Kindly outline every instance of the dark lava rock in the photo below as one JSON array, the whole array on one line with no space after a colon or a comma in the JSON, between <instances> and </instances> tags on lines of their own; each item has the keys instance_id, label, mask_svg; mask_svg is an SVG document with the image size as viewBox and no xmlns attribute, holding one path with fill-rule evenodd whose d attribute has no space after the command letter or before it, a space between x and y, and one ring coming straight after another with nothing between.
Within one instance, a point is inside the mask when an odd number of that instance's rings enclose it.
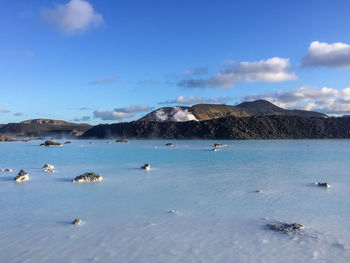
<instances>
[{"instance_id":1,"label":"dark lava rock","mask_svg":"<svg viewBox=\"0 0 350 263\"><path fill-rule=\"evenodd\" d=\"M71 181L73 182L89 182L100 181L104 178L99 174L91 173L85 173L81 175L76 177Z\"/></svg>"},{"instance_id":2,"label":"dark lava rock","mask_svg":"<svg viewBox=\"0 0 350 263\"><path fill-rule=\"evenodd\" d=\"M76 217L72 223L74 225L82 225L83 223L83 221L81 219L77 218Z\"/></svg>"},{"instance_id":3,"label":"dark lava rock","mask_svg":"<svg viewBox=\"0 0 350 263\"><path fill-rule=\"evenodd\" d=\"M316 182L314 183L314 184L320 187L322 187L329 188L330 186L331 185L325 182L324 183Z\"/></svg>"},{"instance_id":4,"label":"dark lava rock","mask_svg":"<svg viewBox=\"0 0 350 263\"><path fill-rule=\"evenodd\" d=\"M175 146L171 143L166 143L165 146Z\"/></svg>"},{"instance_id":5,"label":"dark lava rock","mask_svg":"<svg viewBox=\"0 0 350 263\"><path fill-rule=\"evenodd\" d=\"M22 169L21 171L20 169L20 171L14 179L15 182L21 182L29 180L29 174Z\"/></svg>"},{"instance_id":6,"label":"dark lava rock","mask_svg":"<svg viewBox=\"0 0 350 263\"><path fill-rule=\"evenodd\" d=\"M72 142L71 141L67 141L63 144L72 144Z\"/></svg>"},{"instance_id":7,"label":"dark lava rock","mask_svg":"<svg viewBox=\"0 0 350 263\"><path fill-rule=\"evenodd\" d=\"M294 223L290 224L281 222L282 223L270 224L266 225L272 230L276 231L280 231L288 233L291 232L299 231L305 228L304 227L304 226L298 223Z\"/></svg>"},{"instance_id":8,"label":"dark lava rock","mask_svg":"<svg viewBox=\"0 0 350 263\"><path fill-rule=\"evenodd\" d=\"M214 147L218 148L216 147L225 147L228 145L224 144L220 144L216 143L215 142Z\"/></svg>"},{"instance_id":9,"label":"dark lava rock","mask_svg":"<svg viewBox=\"0 0 350 263\"><path fill-rule=\"evenodd\" d=\"M125 139L117 139L116 142L119 143L126 143L129 142Z\"/></svg>"},{"instance_id":10,"label":"dark lava rock","mask_svg":"<svg viewBox=\"0 0 350 263\"><path fill-rule=\"evenodd\" d=\"M141 166L141 169L150 170L150 164L143 164L145 165Z\"/></svg>"},{"instance_id":11,"label":"dark lava rock","mask_svg":"<svg viewBox=\"0 0 350 263\"><path fill-rule=\"evenodd\" d=\"M55 141L56 140L50 139L52 140L48 140L41 144L39 145L42 146L62 146L62 144Z\"/></svg>"}]
</instances>

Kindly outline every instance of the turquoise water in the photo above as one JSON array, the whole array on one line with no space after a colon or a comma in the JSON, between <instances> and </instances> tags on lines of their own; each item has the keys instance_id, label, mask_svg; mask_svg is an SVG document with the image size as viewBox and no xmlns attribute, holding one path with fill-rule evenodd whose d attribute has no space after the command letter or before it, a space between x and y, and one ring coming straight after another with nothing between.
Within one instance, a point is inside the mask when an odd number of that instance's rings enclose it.
<instances>
[{"instance_id":1,"label":"turquoise water","mask_svg":"<svg viewBox=\"0 0 350 263\"><path fill-rule=\"evenodd\" d=\"M39 147L39 141L27 142L0 143L0 168L13 168L13 173L0 173L0 262L310 262L350 262L350 140L296 140L274 141L219 141L228 145L217 152L211 151L214 141L173 141L174 147L163 146L168 141L130 141L126 144L108 143L103 140L90 141L76 140L72 144L61 147ZM299 222L305 226L305 230L300 233L290 235L269 230L265 225L274 221ZM96 183L71 183L73 177L89 171L102 174L104 181ZM21 168L29 172L30 182L14 183L13 178ZM54 165L58 172L52 174L44 173L40 168L47 163ZM331 188L325 189L311 185L316 181L331 183ZM70 225L76 216L86 223L81 226ZM145 171L138 168L145 163L151 163L151 171ZM176 209L176 214L167 212Z\"/></svg>"}]
</instances>

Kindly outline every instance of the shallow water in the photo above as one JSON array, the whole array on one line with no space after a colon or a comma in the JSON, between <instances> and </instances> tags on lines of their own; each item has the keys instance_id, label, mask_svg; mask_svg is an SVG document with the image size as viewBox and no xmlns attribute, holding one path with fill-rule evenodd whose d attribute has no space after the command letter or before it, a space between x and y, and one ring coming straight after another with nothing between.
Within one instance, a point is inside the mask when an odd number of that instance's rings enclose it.
<instances>
[{"instance_id":1,"label":"shallow water","mask_svg":"<svg viewBox=\"0 0 350 263\"><path fill-rule=\"evenodd\" d=\"M173 141L174 147L163 146L168 141L130 141L126 144L113 142L109 145L103 140L90 141L76 140L73 144L60 147L38 147L39 141L27 142L0 143L0 168L13 168L13 173L0 173L0 262L311 262L350 262L350 140L296 140L274 141L223 141L228 145L217 152L211 151L214 141ZM278 233L267 228L266 224L276 221L299 222L306 227L302 232L293 234ZM71 183L74 177L88 171L100 173L105 180L95 183ZM29 173L30 181L15 184L12 179L21 168ZM53 164L58 171L52 174L42 172L41 167L47 163ZM331 183L331 188L325 189L311 185L315 181ZM80 226L70 225L76 216L86 223ZM138 168L145 163L151 163L151 171L145 171ZM176 209L176 214L167 212Z\"/></svg>"}]
</instances>

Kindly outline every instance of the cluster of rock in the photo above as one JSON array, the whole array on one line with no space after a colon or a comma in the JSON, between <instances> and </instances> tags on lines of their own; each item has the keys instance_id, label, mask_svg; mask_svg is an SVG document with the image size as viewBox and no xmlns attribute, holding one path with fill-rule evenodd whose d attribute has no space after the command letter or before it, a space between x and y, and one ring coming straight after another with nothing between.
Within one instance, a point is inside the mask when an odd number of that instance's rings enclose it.
<instances>
[{"instance_id":1,"label":"cluster of rock","mask_svg":"<svg viewBox=\"0 0 350 263\"><path fill-rule=\"evenodd\" d=\"M73 179L72 182L89 182L100 181L104 178L99 174L91 173L85 173L83 174L78 176Z\"/></svg>"},{"instance_id":2,"label":"cluster of rock","mask_svg":"<svg viewBox=\"0 0 350 263\"><path fill-rule=\"evenodd\" d=\"M50 139L52 140L48 140L41 144L39 145L42 146L62 146L62 144L55 141L56 140Z\"/></svg>"},{"instance_id":3,"label":"cluster of rock","mask_svg":"<svg viewBox=\"0 0 350 263\"><path fill-rule=\"evenodd\" d=\"M289 224L289 223L280 222L280 223L271 224L267 224L267 225L271 230L283 232L288 233L303 230L304 228L304 226L299 223L293 223Z\"/></svg>"},{"instance_id":4,"label":"cluster of rock","mask_svg":"<svg viewBox=\"0 0 350 263\"><path fill-rule=\"evenodd\" d=\"M116 142L119 143L126 143L129 142L125 139L117 139Z\"/></svg>"},{"instance_id":5,"label":"cluster of rock","mask_svg":"<svg viewBox=\"0 0 350 263\"><path fill-rule=\"evenodd\" d=\"M14 180L16 182L23 182L29 180L29 174L22 169L15 177Z\"/></svg>"},{"instance_id":6,"label":"cluster of rock","mask_svg":"<svg viewBox=\"0 0 350 263\"><path fill-rule=\"evenodd\" d=\"M12 172L12 169L8 168L3 168L5 169L1 169L0 171L3 172Z\"/></svg>"}]
</instances>

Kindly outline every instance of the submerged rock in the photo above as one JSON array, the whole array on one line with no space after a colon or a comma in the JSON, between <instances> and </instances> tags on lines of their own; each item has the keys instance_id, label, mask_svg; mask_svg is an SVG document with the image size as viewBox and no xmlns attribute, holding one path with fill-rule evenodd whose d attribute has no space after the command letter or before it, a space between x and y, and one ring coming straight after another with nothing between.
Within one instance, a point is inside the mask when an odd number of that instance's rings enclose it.
<instances>
[{"instance_id":1,"label":"submerged rock","mask_svg":"<svg viewBox=\"0 0 350 263\"><path fill-rule=\"evenodd\" d=\"M116 142L119 143L126 143L129 142L125 139L117 139Z\"/></svg>"},{"instance_id":2,"label":"submerged rock","mask_svg":"<svg viewBox=\"0 0 350 263\"><path fill-rule=\"evenodd\" d=\"M271 230L285 232L287 233L292 232L299 231L304 229L304 226L298 223L294 223L290 224L281 222L282 223L270 224L267 225Z\"/></svg>"},{"instance_id":3,"label":"submerged rock","mask_svg":"<svg viewBox=\"0 0 350 263\"><path fill-rule=\"evenodd\" d=\"M72 144L72 142L71 141L68 141L64 142L64 144Z\"/></svg>"},{"instance_id":4,"label":"submerged rock","mask_svg":"<svg viewBox=\"0 0 350 263\"><path fill-rule=\"evenodd\" d=\"M143 164L145 165L141 166L141 169L148 170L150 170L150 164Z\"/></svg>"},{"instance_id":5,"label":"submerged rock","mask_svg":"<svg viewBox=\"0 0 350 263\"><path fill-rule=\"evenodd\" d=\"M14 179L15 182L21 182L29 180L29 174L22 169L21 171L20 169L20 171Z\"/></svg>"},{"instance_id":6,"label":"submerged rock","mask_svg":"<svg viewBox=\"0 0 350 263\"><path fill-rule=\"evenodd\" d=\"M178 212L175 210L171 210L167 212L170 213L172 214Z\"/></svg>"},{"instance_id":7,"label":"submerged rock","mask_svg":"<svg viewBox=\"0 0 350 263\"><path fill-rule=\"evenodd\" d=\"M219 148L215 147L211 150L214 151L218 151L218 149Z\"/></svg>"},{"instance_id":8,"label":"submerged rock","mask_svg":"<svg viewBox=\"0 0 350 263\"><path fill-rule=\"evenodd\" d=\"M77 218L76 217L72 223L74 225L82 225L83 223L83 221L81 219Z\"/></svg>"},{"instance_id":9,"label":"submerged rock","mask_svg":"<svg viewBox=\"0 0 350 263\"><path fill-rule=\"evenodd\" d=\"M171 143L166 143L165 146L175 146Z\"/></svg>"},{"instance_id":10,"label":"submerged rock","mask_svg":"<svg viewBox=\"0 0 350 263\"><path fill-rule=\"evenodd\" d=\"M322 187L329 188L331 185L325 182L323 183L317 182L313 183L317 186Z\"/></svg>"},{"instance_id":11,"label":"submerged rock","mask_svg":"<svg viewBox=\"0 0 350 263\"><path fill-rule=\"evenodd\" d=\"M214 145L215 148L220 147L225 147L228 145L224 144L220 144L216 143Z\"/></svg>"},{"instance_id":12,"label":"submerged rock","mask_svg":"<svg viewBox=\"0 0 350 263\"><path fill-rule=\"evenodd\" d=\"M6 169L1 169L0 171L3 172L12 172L13 170L9 168L4 168Z\"/></svg>"},{"instance_id":13,"label":"submerged rock","mask_svg":"<svg viewBox=\"0 0 350 263\"><path fill-rule=\"evenodd\" d=\"M55 141L56 140L50 139L52 140L48 140L41 144L39 145L42 146L62 146L62 144Z\"/></svg>"},{"instance_id":14,"label":"submerged rock","mask_svg":"<svg viewBox=\"0 0 350 263\"><path fill-rule=\"evenodd\" d=\"M78 176L73 179L72 182L89 182L100 181L104 178L99 174L91 173L85 173L83 174Z\"/></svg>"},{"instance_id":15,"label":"submerged rock","mask_svg":"<svg viewBox=\"0 0 350 263\"><path fill-rule=\"evenodd\" d=\"M54 171L54 166L49 164L45 164L42 168L45 172L48 172L53 173Z\"/></svg>"}]
</instances>

